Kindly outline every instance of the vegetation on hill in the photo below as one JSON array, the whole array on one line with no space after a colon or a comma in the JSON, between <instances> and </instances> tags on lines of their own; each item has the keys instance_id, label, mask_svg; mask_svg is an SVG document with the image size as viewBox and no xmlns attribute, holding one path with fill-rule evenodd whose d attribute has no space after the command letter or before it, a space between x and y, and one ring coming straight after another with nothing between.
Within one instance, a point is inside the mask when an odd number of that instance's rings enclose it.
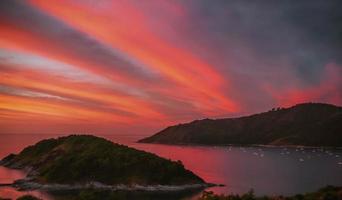
<instances>
[{"instance_id":1,"label":"vegetation on hill","mask_svg":"<svg viewBox=\"0 0 342 200\"><path fill-rule=\"evenodd\" d=\"M130 184L149 185L177 185L203 183L205 182L190 171L185 169L180 161L176 162L162 158L150 153L138 150L122 145L116 144L104 139L93 136L79 135L73 135L71 136L63 137L56 139L49 139L41 141L34 145L26 148L17 155L12 154L4 158L1 162L4 166L21 169L24 168L32 170L30 174L34 179L35 182L44 183L51 183L70 184L94 182L98 182L109 185L123 184L132 185Z\"/></svg>"},{"instance_id":2,"label":"vegetation on hill","mask_svg":"<svg viewBox=\"0 0 342 200\"><path fill-rule=\"evenodd\" d=\"M342 187L327 186L327 187L321 189L315 192L303 194L298 194L294 196L289 197L277 196L271 197L267 196L261 197L256 197L252 191L242 195L217 195L211 192L204 192L202 195L198 200L341 200L342 198Z\"/></svg>"},{"instance_id":3,"label":"vegetation on hill","mask_svg":"<svg viewBox=\"0 0 342 200\"><path fill-rule=\"evenodd\" d=\"M253 191L248 192L244 194L239 195L235 194L225 195L218 195L211 192L204 191L201 196L196 200L342 200L342 187L328 186L317 191L303 194L299 194L292 196L284 197L286 196L266 196L258 197L254 195ZM91 190L86 190L78 193L72 196L61 198L68 200L110 200L114 199L118 200L122 200L139 199L143 200L160 199L180 199L176 197L156 197L133 196L127 193L117 193L110 192ZM40 199L35 197L28 195L16 199L19 200L38 200ZM0 200L8 200L8 199L0 197Z\"/></svg>"},{"instance_id":4,"label":"vegetation on hill","mask_svg":"<svg viewBox=\"0 0 342 200\"><path fill-rule=\"evenodd\" d=\"M281 108L273 109L267 112L238 118L234 118L218 119L214 120L210 119L198 120L188 123L169 127L150 137L145 138L139 141L145 143L182 144L202 144L206 145L235 144L243 145L250 144L277 145L294 145L317 146L342 146L342 107L327 104L315 103L306 103L287 108Z\"/></svg>"},{"instance_id":5,"label":"vegetation on hill","mask_svg":"<svg viewBox=\"0 0 342 200\"><path fill-rule=\"evenodd\" d=\"M42 200L42 199L35 197L31 195L26 195L22 196L16 199L17 200ZM0 197L0 200L13 200L10 198L6 198Z\"/></svg>"},{"instance_id":6,"label":"vegetation on hill","mask_svg":"<svg viewBox=\"0 0 342 200\"><path fill-rule=\"evenodd\" d=\"M22 196L16 199L19 200L43 200L41 199L31 195L25 195L23 196Z\"/></svg>"}]
</instances>

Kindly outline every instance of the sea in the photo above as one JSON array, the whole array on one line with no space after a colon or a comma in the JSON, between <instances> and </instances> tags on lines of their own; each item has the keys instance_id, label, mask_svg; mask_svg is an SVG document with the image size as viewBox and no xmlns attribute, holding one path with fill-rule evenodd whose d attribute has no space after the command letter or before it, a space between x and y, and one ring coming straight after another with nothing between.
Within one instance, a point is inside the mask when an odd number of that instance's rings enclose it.
<instances>
[{"instance_id":1,"label":"sea","mask_svg":"<svg viewBox=\"0 0 342 200\"><path fill-rule=\"evenodd\" d=\"M153 153L159 156L173 160L180 160L186 168L192 171L207 182L225 185L222 187L213 187L205 190L220 194L241 194L253 190L257 196L270 195L282 195L287 196L302 193L311 192L328 185L342 186L342 149L323 148L287 147L253 146L203 146L149 144L135 143L144 136L135 135L98 135L114 142L122 144L138 149ZM64 135L37 134L0 134L0 159L11 153L18 153L28 145L32 145L43 139L60 137ZM0 197L12 198L13 199L25 194L32 194L43 199L50 200L59 199L43 191L19 191L11 187L0 187ZM11 183L15 180L25 177L25 172L6 168L0 166L0 184ZM194 199L200 195L201 191L194 194L183 197L180 199Z\"/></svg>"}]
</instances>

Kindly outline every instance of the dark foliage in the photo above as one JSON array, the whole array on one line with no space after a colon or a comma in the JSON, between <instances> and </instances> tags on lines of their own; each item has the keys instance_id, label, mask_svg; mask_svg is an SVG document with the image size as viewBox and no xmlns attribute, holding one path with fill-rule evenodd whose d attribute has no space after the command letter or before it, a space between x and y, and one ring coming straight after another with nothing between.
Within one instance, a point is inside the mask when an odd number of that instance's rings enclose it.
<instances>
[{"instance_id":1,"label":"dark foliage","mask_svg":"<svg viewBox=\"0 0 342 200\"><path fill-rule=\"evenodd\" d=\"M253 190L241 195L234 194L226 195L218 195L208 191L203 192L201 196L196 200L342 200L342 187L328 186L314 192L285 197L283 196L267 196L259 197L255 196ZM66 196L61 196L56 199L75 200L130 200L134 199L145 200L158 200L162 199L167 200L184 199L176 196L170 196L165 194L161 195L159 194L149 195L138 193L137 194L126 192L114 192L91 190L84 190L72 195ZM24 195L16 200L39 200L41 199L28 195ZM0 198L0 200L8 200L10 199Z\"/></svg>"},{"instance_id":2,"label":"dark foliage","mask_svg":"<svg viewBox=\"0 0 342 200\"><path fill-rule=\"evenodd\" d=\"M102 138L84 135L80 136L73 135L71 136L63 137L56 139L43 140L32 146L25 148L19 155L6 157L3 161L4 166L22 168L28 167L32 168L37 172L36 181L44 183L82 183L94 181L112 185L115 184L134 184L149 185L156 184L175 185L195 183L203 183L203 180L190 171L185 169L181 162L176 162L162 158L150 153L138 150L122 145L116 144Z\"/></svg>"},{"instance_id":3,"label":"dark foliage","mask_svg":"<svg viewBox=\"0 0 342 200\"><path fill-rule=\"evenodd\" d=\"M211 192L203 192L202 196L198 199L201 200L341 200L342 198L342 188L340 187L328 186L326 187L321 189L316 192L295 195L290 197L277 196L271 197L266 196L262 197L256 197L253 193L253 191L247 193L242 195L218 195L214 194Z\"/></svg>"},{"instance_id":4,"label":"dark foliage","mask_svg":"<svg viewBox=\"0 0 342 200\"><path fill-rule=\"evenodd\" d=\"M190 199L194 194L198 194L199 190L193 191L172 192L150 191L115 191L101 190L90 189L86 190L74 191L72 193L66 194L65 193L53 194L54 199L59 200L181 200Z\"/></svg>"},{"instance_id":5,"label":"dark foliage","mask_svg":"<svg viewBox=\"0 0 342 200\"><path fill-rule=\"evenodd\" d=\"M22 196L16 199L19 200L40 200L42 199L29 195L26 195Z\"/></svg>"}]
</instances>

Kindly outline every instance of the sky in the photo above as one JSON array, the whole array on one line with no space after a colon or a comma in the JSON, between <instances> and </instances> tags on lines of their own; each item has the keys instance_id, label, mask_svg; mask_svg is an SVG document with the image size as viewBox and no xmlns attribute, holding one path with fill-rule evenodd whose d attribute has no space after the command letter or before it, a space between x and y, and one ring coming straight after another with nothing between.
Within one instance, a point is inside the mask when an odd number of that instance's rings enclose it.
<instances>
[{"instance_id":1,"label":"sky","mask_svg":"<svg viewBox=\"0 0 342 200\"><path fill-rule=\"evenodd\" d=\"M178 0L167 1L157 0L118 0L114 1L94 0L31 0L27 1L1 0L0 8L0 133L74 133L150 135L170 125L188 122L196 119L209 118L235 117L269 110L274 107L286 107L305 102L319 102L342 105L342 4L341 0L317 1L305 0L301 1L189 0L184 1Z\"/></svg>"}]
</instances>

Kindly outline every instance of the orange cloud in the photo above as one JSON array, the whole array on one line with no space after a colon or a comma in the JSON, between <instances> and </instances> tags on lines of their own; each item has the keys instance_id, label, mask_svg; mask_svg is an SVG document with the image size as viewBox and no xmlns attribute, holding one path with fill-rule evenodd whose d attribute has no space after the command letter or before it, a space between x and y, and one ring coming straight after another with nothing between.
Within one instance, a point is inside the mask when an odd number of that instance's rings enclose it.
<instances>
[{"instance_id":1,"label":"orange cloud","mask_svg":"<svg viewBox=\"0 0 342 200\"><path fill-rule=\"evenodd\" d=\"M79 120L83 121L94 120L98 120L110 122L110 121L115 122L127 123L131 121L123 116L117 116L111 113L99 112L93 110L82 108L74 104L63 102L42 99L12 96L8 95L0 95L0 109L3 109L29 113L51 116L59 118L63 118L66 120Z\"/></svg>"},{"instance_id":2,"label":"orange cloud","mask_svg":"<svg viewBox=\"0 0 342 200\"><path fill-rule=\"evenodd\" d=\"M118 93L105 87L90 83L76 82L62 77L58 77L37 71L21 69L12 69L5 71L0 71L1 78L0 84L36 91L63 97L73 100L79 101L79 103L86 102L93 102L93 104L103 105L106 108L110 108L129 113L133 115L140 116L146 119L154 119L165 120L165 116L157 111L152 105L137 98Z\"/></svg>"},{"instance_id":3,"label":"orange cloud","mask_svg":"<svg viewBox=\"0 0 342 200\"><path fill-rule=\"evenodd\" d=\"M234 112L239 110L237 103L222 94L223 85L226 89L230 83L213 70L213 67L191 53L183 49L178 48L165 41L158 35L148 29L148 20L135 6L130 4L125 1L121 1L114 4L105 5L106 9L102 12L89 5L72 3L65 6L66 2L60 1L51 2L39 1L31 1L34 5L72 26L89 34L103 42L121 50L153 70L157 71L178 86L179 94L184 88L189 88L197 94L193 99L198 101L198 105L214 105L225 111ZM125 19L116 16L125 16ZM189 95L185 91L183 95ZM110 11L115 9L115 12ZM101 7L102 11L104 7Z\"/></svg>"}]
</instances>

